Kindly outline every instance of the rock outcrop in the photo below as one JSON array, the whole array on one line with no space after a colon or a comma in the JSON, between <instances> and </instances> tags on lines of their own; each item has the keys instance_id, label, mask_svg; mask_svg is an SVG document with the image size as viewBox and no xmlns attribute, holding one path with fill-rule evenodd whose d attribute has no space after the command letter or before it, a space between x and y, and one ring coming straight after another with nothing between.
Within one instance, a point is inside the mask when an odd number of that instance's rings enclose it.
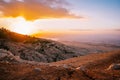
<instances>
[{"instance_id":1,"label":"rock outcrop","mask_svg":"<svg viewBox=\"0 0 120 80\"><path fill-rule=\"evenodd\" d=\"M0 49L0 61L10 62L14 62L18 60L15 59L15 56L9 51L2 49Z\"/></svg>"}]
</instances>

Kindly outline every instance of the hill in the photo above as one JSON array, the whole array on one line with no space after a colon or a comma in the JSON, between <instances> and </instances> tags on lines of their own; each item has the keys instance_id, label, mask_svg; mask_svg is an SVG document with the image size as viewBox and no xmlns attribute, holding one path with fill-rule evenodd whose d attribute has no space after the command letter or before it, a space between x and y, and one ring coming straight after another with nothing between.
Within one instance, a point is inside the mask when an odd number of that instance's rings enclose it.
<instances>
[{"instance_id":1,"label":"hill","mask_svg":"<svg viewBox=\"0 0 120 80\"><path fill-rule=\"evenodd\" d=\"M1 28L0 31L0 49L8 50L10 52L15 56L19 56L20 58L21 59L30 61L45 62L53 62L62 60L74 57L81 56L80 52L75 52L77 51L73 48L69 46L67 46L61 43L54 41L46 39L32 37L27 35L17 34L19 33L12 32L3 28Z\"/></svg>"},{"instance_id":2,"label":"hill","mask_svg":"<svg viewBox=\"0 0 120 80\"><path fill-rule=\"evenodd\" d=\"M119 80L120 78L120 52L119 45L113 47L117 47L117 50L116 48L112 49L115 51L104 52L100 53L101 51L98 53L94 53L88 54L83 56L83 53L80 52L80 49L78 52L73 46L69 46L58 42L46 39L32 37L27 35L23 35L13 32L10 31L3 28L1 28L0 31L0 80ZM77 49L78 49L79 45L76 45ZM91 48L91 47L87 45L87 47ZM112 45L108 45L106 46L110 46ZM84 50L86 48L85 46Z\"/></svg>"}]
</instances>

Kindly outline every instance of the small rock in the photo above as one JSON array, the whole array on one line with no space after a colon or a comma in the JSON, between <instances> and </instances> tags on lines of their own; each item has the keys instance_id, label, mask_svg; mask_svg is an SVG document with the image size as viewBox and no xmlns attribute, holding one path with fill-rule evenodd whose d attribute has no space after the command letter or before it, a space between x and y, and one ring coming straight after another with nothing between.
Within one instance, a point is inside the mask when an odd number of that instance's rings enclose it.
<instances>
[{"instance_id":1,"label":"small rock","mask_svg":"<svg viewBox=\"0 0 120 80\"><path fill-rule=\"evenodd\" d=\"M65 68L69 68L69 66L65 64L62 66Z\"/></svg>"},{"instance_id":2,"label":"small rock","mask_svg":"<svg viewBox=\"0 0 120 80\"><path fill-rule=\"evenodd\" d=\"M41 69L39 68L34 68L34 71L37 72L41 72Z\"/></svg>"},{"instance_id":3,"label":"small rock","mask_svg":"<svg viewBox=\"0 0 120 80\"><path fill-rule=\"evenodd\" d=\"M107 70L120 70L120 64L111 64Z\"/></svg>"},{"instance_id":4,"label":"small rock","mask_svg":"<svg viewBox=\"0 0 120 80\"><path fill-rule=\"evenodd\" d=\"M79 66L81 67L77 67L76 70L80 70L85 71L85 66Z\"/></svg>"},{"instance_id":5,"label":"small rock","mask_svg":"<svg viewBox=\"0 0 120 80\"><path fill-rule=\"evenodd\" d=\"M78 70L80 70L80 67L75 68Z\"/></svg>"}]
</instances>

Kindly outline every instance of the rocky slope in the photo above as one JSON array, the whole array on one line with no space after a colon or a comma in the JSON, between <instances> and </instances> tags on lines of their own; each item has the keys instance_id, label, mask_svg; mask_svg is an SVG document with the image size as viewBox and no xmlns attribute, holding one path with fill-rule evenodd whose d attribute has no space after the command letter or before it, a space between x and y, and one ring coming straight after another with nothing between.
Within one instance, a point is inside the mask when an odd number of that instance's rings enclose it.
<instances>
[{"instance_id":1,"label":"rocky slope","mask_svg":"<svg viewBox=\"0 0 120 80\"><path fill-rule=\"evenodd\" d=\"M0 80L119 80L120 78L120 50L117 46L118 50L112 51L105 53L96 53L90 54L83 56L81 56L81 53L74 48L51 40L41 39L33 37L23 35L8 31L9 30L4 29L0 29ZM52 62L50 63L42 63L44 62Z\"/></svg>"},{"instance_id":2,"label":"rocky slope","mask_svg":"<svg viewBox=\"0 0 120 80\"><path fill-rule=\"evenodd\" d=\"M53 62L62 60L78 56L81 56L81 53L76 51L75 49L65 45L61 43L50 40L37 38L28 36L15 33L2 28L1 30L0 28L0 49L4 49L9 51L10 52L15 56L19 56L20 58L21 59L30 61L45 62Z\"/></svg>"}]
</instances>

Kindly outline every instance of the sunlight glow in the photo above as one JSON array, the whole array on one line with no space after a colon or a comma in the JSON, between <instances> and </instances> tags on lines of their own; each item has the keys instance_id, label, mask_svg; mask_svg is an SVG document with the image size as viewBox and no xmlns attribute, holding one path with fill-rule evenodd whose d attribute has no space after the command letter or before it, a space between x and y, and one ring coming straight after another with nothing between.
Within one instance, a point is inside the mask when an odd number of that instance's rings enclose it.
<instances>
[{"instance_id":1,"label":"sunlight glow","mask_svg":"<svg viewBox=\"0 0 120 80\"><path fill-rule=\"evenodd\" d=\"M33 22L27 21L22 17L17 17L14 23L15 24L11 24L11 28L12 26L11 30L18 33L22 34L26 34L29 35L33 33L34 31L34 25L31 23Z\"/></svg>"}]
</instances>

